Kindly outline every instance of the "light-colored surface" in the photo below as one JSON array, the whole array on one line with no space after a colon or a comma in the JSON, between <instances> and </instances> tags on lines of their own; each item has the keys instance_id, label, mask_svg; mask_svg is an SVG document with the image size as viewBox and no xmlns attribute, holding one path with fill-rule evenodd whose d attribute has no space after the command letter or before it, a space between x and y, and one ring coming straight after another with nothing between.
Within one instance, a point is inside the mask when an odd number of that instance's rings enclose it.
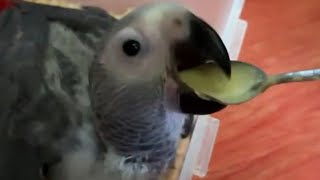
<instances>
[{"instance_id":1,"label":"light-colored surface","mask_svg":"<svg viewBox=\"0 0 320 180\"><path fill-rule=\"evenodd\" d=\"M30 2L34 3L43 4L54 6L66 8L76 9L80 9L81 8L80 4L75 3L71 3L71 0L70 3L68 1L60 0L24 0L22 1Z\"/></svg>"},{"instance_id":2,"label":"light-colored surface","mask_svg":"<svg viewBox=\"0 0 320 180\"><path fill-rule=\"evenodd\" d=\"M196 144L198 140L199 141L198 146L190 146L188 151L186 161L188 157L191 157L195 155L194 151L198 151L195 167L194 166L193 171L194 175L196 175L200 177L204 177L207 173L209 164L214 146L214 145L218 131L219 125L219 120L213 118L209 116L199 116L194 134L199 134L198 139L194 138L192 143ZM188 166L188 162L184 162L184 166ZM182 177L181 180L183 180Z\"/></svg>"},{"instance_id":3,"label":"light-colored surface","mask_svg":"<svg viewBox=\"0 0 320 180\"><path fill-rule=\"evenodd\" d=\"M230 58L232 59L230 60L237 60L239 56L240 52L243 42L246 32L248 25L247 21L240 19L239 19L235 22L236 26L235 28L234 26L234 33L230 36L231 38L228 48Z\"/></svg>"}]
</instances>

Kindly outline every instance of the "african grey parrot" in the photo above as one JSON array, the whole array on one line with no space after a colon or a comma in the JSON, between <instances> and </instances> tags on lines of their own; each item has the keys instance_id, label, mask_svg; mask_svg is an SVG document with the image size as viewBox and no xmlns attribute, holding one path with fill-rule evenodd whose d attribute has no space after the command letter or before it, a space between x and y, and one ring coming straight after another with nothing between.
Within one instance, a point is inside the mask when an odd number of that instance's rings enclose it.
<instances>
[{"instance_id":1,"label":"african grey parrot","mask_svg":"<svg viewBox=\"0 0 320 180\"><path fill-rule=\"evenodd\" d=\"M100 8L84 7L80 10L62 8L19 1L9 8L0 12L0 150L0 179L17 180L28 179L40 179L39 172L40 167L48 180L157 180L174 160L176 148L184 127L188 127L185 122L191 115L208 114L224 109L225 105L201 99L190 89L181 82L177 75L179 71L195 67L213 60L223 69L226 74L230 75L230 61L227 50L218 35L208 24L186 9L176 4L168 3L152 3L138 8L118 21Z\"/></svg>"}]
</instances>

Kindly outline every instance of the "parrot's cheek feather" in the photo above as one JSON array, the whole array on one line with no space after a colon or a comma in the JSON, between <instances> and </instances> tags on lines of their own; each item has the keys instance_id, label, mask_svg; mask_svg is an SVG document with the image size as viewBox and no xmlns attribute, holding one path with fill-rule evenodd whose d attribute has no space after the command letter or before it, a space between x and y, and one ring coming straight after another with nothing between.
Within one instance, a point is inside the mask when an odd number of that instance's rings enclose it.
<instances>
[{"instance_id":1,"label":"parrot's cheek feather","mask_svg":"<svg viewBox=\"0 0 320 180\"><path fill-rule=\"evenodd\" d=\"M177 83L172 78L168 78L165 84L165 88L166 98L167 107L173 111L179 111L179 87Z\"/></svg>"}]
</instances>

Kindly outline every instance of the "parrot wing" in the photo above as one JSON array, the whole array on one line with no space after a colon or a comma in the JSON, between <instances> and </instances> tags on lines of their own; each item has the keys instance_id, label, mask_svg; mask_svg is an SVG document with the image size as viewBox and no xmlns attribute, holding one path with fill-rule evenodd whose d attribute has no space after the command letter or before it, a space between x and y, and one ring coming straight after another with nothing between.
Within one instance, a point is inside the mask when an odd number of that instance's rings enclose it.
<instances>
[{"instance_id":1,"label":"parrot wing","mask_svg":"<svg viewBox=\"0 0 320 180\"><path fill-rule=\"evenodd\" d=\"M45 19L35 12L25 15L21 11L11 8L1 12L0 18L0 95L1 102L0 105L0 147L1 151L0 158L0 179L4 179L17 180L26 178L35 180L40 179L39 172L39 168L42 162L40 160L36 149L25 141L20 139L11 139L10 134L10 128L12 124L12 117L18 114L19 109L24 107L28 100L23 94L22 89L29 92L29 98L35 95L33 89L34 85L41 83L39 79L41 72L35 69L36 62L44 57L45 47L47 43L48 31L48 27Z\"/></svg>"},{"instance_id":2,"label":"parrot wing","mask_svg":"<svg viewBox=\"0 0 320 180\"><path fill-rule=\"evenodd\" d=\"M99 8L87 7L80 9L70 9L41 4L30 3L21 1L6 9L0 11L0 120L0 179L20 180L25 179L30 179L35 180L40 179L39 172L40 167L46 162L54 161L61 155L51 152L46 143L51 143L56 135L64 133L58 132L66 129L56 129L60 126L65 126L68 122L67 116L62 113L66 111L64 101L58 98L53 90L48 90L48 82L44 77L48 69L44 69L44 64L46 60L52 58L48 56L51 55L56 57L64 55L59 49L55 50L53 54L47 53L52 51L50 35L54 29L53 23L60 23L77 37L79 41L91 47L97 54L102 43L104 34L115 19ZM36 130L36 125L43 125L45 130ZM45 124L39 124L36 122L44 122ZM59 69L63 74L64 70ZM48 128L53 129L48 131Z\"/></svg>"}]
</instances>

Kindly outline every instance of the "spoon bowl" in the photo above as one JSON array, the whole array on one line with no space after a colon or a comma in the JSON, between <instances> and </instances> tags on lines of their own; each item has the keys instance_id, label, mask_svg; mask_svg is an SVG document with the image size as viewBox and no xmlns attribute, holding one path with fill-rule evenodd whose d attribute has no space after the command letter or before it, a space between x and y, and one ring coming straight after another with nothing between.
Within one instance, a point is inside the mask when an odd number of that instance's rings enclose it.
<instances>
[{"instance_id":1,"label":"spoon bowl","mask_svg":"<svg viewBox=\"0 0 320 180\"><path fill-rule=\"evenodd\" d=\"M271 86L283 83L307 81L320 79L320 69L307 70L273 75L268 76L263 70L251 64L239 61L231 61L231 75L229 79L217 64L213 63L204 64L200 66L180 72L179 75L180 79L200 97L207 100L216 101L226 105L239 104L243 103L252 99L263 92Z\"/></svg>"}]
</instances>

